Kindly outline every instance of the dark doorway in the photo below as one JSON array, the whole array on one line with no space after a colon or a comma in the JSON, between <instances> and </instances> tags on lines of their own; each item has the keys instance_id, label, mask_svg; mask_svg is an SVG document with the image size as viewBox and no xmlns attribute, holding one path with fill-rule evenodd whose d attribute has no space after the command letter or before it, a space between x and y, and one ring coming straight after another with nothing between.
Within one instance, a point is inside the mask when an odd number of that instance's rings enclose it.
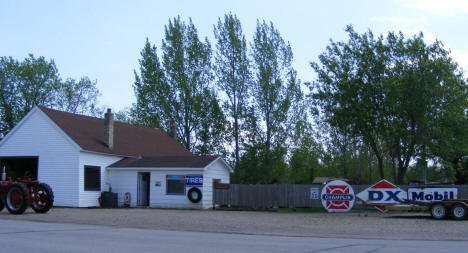
<instances>
[{"instance_id":1,"label":"dark doorway","mask_svg":"<svg viewBox=\"0 0 468 253\"><path fill-rule=\"evenodd\" d=\"M138 188L137 201L137 205L140 206L149 206L150 194L150 173L148 172L139 172L138 175L138 182L137 186Z\"/></svg>"},{"instance_id":2,"label":"dark doorway","mask_svg":"<svg viewBox=\"0 0 468 253\"><path fill-rule=\"evenodd\" d=\"M0 180L1 178L1 173L3 168L5 168L6 174L6 178L11 177L13 180L19 177L23 177L27 176L34 180L38 180L38 157L0 157Z\"/></svg>"}]
</instances>

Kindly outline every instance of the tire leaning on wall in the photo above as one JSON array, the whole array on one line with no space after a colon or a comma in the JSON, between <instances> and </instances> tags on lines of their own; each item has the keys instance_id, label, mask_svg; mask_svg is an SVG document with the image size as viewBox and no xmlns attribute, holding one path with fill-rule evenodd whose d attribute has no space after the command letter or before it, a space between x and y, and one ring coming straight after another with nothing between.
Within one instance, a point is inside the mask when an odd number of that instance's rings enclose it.
<instances>
[{"instance_id":1,"label":"tire leaning on wall","mask_svg":"<svg viewBox=\"0 0 468 253\"><path fill-rule=\"evenodd\" d=\"M190 188L187 194L188 195L188 199L193 203L197 203L201 201L202 198L202 194L199 188L195 187L191 187L193 188Z\"/></svg>"}]
</instances>

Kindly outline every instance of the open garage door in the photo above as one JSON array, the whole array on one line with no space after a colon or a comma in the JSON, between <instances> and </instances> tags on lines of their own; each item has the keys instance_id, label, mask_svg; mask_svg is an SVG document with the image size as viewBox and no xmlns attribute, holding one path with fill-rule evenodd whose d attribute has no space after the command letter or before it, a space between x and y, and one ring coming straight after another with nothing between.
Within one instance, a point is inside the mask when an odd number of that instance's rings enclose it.
<instances>
[{"instance_id":1,"label":"open garage door","mask_svg":"<svg viewBox=\"0 0 468 253\"><path fill-rule=\"evenodd\" d=\"M11 177L13 180L19 177L23 177L28 176L33 180L37 180L38 176L38 157L0 157L0 174L5 168L6 174L6 178Z\"/></svg>"}]
</instances>

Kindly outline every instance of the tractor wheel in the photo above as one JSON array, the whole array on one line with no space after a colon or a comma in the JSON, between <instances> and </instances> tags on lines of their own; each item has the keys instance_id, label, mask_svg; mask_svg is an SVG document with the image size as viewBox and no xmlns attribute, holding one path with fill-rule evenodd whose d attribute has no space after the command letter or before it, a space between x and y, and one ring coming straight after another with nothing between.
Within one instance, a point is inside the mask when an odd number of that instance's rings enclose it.
<instances>
[{"instance_id":1,"label":"tractor wheel","mask_svg":"<svg viewBox=\"0 0 468 253\"><path fill-rule=\"evenodd\" d=\"M5 206L4 200L5 196L5 191L4 189L0 189L0 212L2 211Z\"/></svg>"},{"instance_id":2,"label":"tractor wheel","mask_svg":"<svg viewBox=\"0 0 468 253\"><path fill-rule=\"evenodd\" d=\"M53 192L50 186L44 183L40 183L35 187L31 190L33 191L32 196L31 205L33 210L37 213L45 213L49 211L53 205L54 199L54 197Z\"/></svg>"},{"instance_id":3,"label":"tractor wheel","mask_svg":"<svg viewBox=\"0 0 468 253\"><path fill-rule=\"evenodd\" d=\"M435 203L437 204L433 204L430 208L430 210L431 216L435 219L443 219L445 218L447 214L447 210L445 206L441 203Z\"/></svg>"},{"instance_id":4,"label":"tractor wheel","mask_svg":"<svg viewBox=\"0 0 468 253\"><path fill-rule=\"evenodd\" d=\"M19 183L14 183L7 188L7 192L5 198L5 203L6 207L11 214L22 214L27 209L29 202L29 194L28 190L23 184Z\"/></svg>"},{"instance_id":5,"label":"tractor wheel","mask_svg":"<svg viewBox=\"0 0 468 253\"><path fill-rule=\"evenodd\" d=\"M452 218L458 220L462 220L466 218L467 217L468 209L466 206L460 203L457 203L452 206L451 211Z\"/></svg>"}]
</instances>

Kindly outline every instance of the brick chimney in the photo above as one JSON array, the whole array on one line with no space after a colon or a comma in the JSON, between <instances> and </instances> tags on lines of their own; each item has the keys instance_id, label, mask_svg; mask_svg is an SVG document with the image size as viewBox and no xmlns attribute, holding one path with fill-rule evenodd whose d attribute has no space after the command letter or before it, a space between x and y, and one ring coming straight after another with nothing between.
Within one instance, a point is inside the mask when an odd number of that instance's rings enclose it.
<instances>
[{"instance_id":1,"label":"brick chimney","mask_svg":"<svg viewBox=\"0 0 468 253\"><path fill-rule=\"evenodd\" d=\"M105 113L104 120L104 141L108 148L113 149L114 143L114 115L109 107L107 110L107 113Z\"/></svg>"}]
</instances>

